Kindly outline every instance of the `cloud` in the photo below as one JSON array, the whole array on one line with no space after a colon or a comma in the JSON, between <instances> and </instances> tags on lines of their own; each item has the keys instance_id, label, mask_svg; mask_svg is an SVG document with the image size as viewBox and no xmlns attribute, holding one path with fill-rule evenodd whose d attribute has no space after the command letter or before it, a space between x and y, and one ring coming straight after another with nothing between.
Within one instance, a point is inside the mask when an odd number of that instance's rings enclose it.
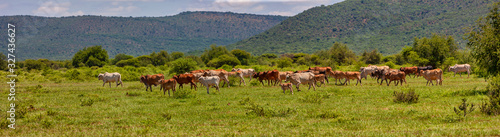
<instances>
[{"instance_id":1,"label":"cloud","mask_svg":"<svg viewBox=\"0 0 500 137\"><path fill-rule=\"evenodd\" d=\"M42 3L38 9L37 9L32 12L36 15L43 16L49 16L53 17L58 16L68 16L81 15L85 14L81 10L74 12L69 12L68 10L71 5L71 3L69 2L64 2L60 3L52 1L49 1Z\"/></svg>"},{"instance_id":2,"label":"cloud","mask_svg":"<svg viewBox=\"0 0 500 137\"><path fill-rule=\"evenodd\" d=\"M111 2L111 4L110 5L114 7L103 7L104 10L97 13L98 15L111 16L126 16L126 15L136 11L140 10L140 8L133 5L132 3L128 2L128 5L123 5L122 3L116 2Z\"/></svg>"},{"instance_id":3,"label":"cloud","mask_svg":"<svg viewBox=\"0 0 500 137\"><path fill-rule=\"evenodd\" d=\"M287 12L277 11L273 11L268 13L270 15L274 15L289 16L293 16L297 13Z\"/></svg>"}]
</instances>

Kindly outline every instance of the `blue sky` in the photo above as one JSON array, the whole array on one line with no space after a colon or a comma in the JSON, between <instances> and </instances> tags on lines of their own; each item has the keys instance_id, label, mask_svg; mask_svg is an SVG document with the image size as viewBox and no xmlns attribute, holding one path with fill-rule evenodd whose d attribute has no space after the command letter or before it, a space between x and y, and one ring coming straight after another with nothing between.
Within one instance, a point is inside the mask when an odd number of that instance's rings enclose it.
<instances>
[{"instance_id":1,"label":"blue sky","mask_svg":"<svg viewBox=\"0 0 500 137\"><path fill-rule=\"evenodd\" d=\"M147 16L149 17L168 16L175 15L184 11L215 11L258 14L265 15L277 15L292 16L313 7L323 5L330 5L344 0L7 0L9 1L0 3L0 16L11 15L30 15L54 17L68 16L89 15L116 16L122 16L126 17L130 16L137 17Z\"/></svg>"}]
</instances>

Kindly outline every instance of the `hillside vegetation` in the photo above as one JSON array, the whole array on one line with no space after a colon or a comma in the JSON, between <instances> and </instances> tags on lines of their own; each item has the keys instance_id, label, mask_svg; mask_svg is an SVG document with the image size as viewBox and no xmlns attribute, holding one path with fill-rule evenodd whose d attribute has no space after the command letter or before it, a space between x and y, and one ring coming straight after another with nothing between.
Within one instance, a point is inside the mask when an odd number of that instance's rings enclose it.
<instances>
[{"instance_id":1,"label":"hillside vegetation","mask_svg":"<svg viewBox=\"0 0 500 137\"><path fill-rule=\"evenodd\" d=\"M0 17L0 30L6 30L7 23L11 23L16 25L18 30L16 31L18 60L45 58L53 60L67 60L79 50L89 46L97 45L101 45L108 51L111 56L121 53L136 56L148 54L154 51L166 50L170 52L175 51L186 52L196 50L202 50L212 44L227 45L260 33L283 21L287 17L279 16L256 15L246 14L239 14L227 12L184 12L174 16L156 17L114 17L92 16L64 17L59 18L49 17L27 16L4 16ZM0 44L6 45L7 40L1 40ZM7 39L3 34L0 38Z\"/></svg>"},{"instance_id":2,"label":"hillside vegetation","mask_svg":"<svg viewBox=\"0 0 500 137\"><path fill-rule=\"evenodd\" d=\"M290 53L300 53L298 52L310 53L331 47L334 42L346 43L354 52L359 53L375 49L386 55L397 53L406 45L411 45L415 37L430 37L432 33L453 36L460 47L465 47L466 42L462 38L465 30L462 28L470 26L480 17L485 15L488 11L488 5L494 2L490 0L479 1L475 0L436 0L432 1L420 0L348 0L332 5L315 7L289 18L272 28L262 33L228 46L228 49L241 49L250 52L254 55L259 55L265 53L273 53L277 54Z\"/></svg>"}]
</instances>

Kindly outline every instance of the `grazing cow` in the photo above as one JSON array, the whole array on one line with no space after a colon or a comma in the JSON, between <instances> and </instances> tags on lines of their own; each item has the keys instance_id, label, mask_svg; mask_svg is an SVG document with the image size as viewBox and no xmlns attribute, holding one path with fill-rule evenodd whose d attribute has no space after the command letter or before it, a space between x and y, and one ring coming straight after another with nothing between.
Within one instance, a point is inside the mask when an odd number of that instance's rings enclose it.
<instances>
[{"instance_id":1,"label":"grazing cow","mask_svg":"<svg viewBox=\"0 0 500 137\"><path fill-rule=\"evenodd\" d=\"M294 71L294 73L298 73L311 72L310 70L296 70L298 71Z\"/></svg>"},{"instance_id":2,"label":"grazing cow","mask_svg":"<svg viewBox=\"0 0 500 137\"><path fill-rule=\"evenodd\" d=\"M199 83L198 78L203 76L205 74L201 72L196 72L198 73L184 73L187 74L193 74L195 78L194 77L194 81L196 84Z\"/></svg>"},{"instance_id":3,"label":"grazing cow","mask_svg":"<svg viewBox=\"0 0 500 137\"><path fill-rule=\"evenodd\" d=\"M419 74L424 77L427 81L426 86L427 86L429 82L433 85L432 80L436 80L437 85L442 85L442 80L443 82L442 77L443 72L442 70L438 68L439 69L429 70L421 70Z\"/></svg>"},{"instance_id":4,"label":"grazing cow","mask_svg":"<svg viewBox=\"0 0 500 137\"><path fill-rule=\"evenodd\" d=\"M227 75L233 77L238 78L240 79L240 83L239 85L241 86L242 81L245 87L246 86L246 82L245 84L243 73L240 71L233 71L231 72L226 73L229 74Z\"/></svg>"},{"instance_id":5,"label":"grazing cow","mask_svg":"<svg viewBox=\"0 0 500 137\"><path fill-rule=\"evenodd\" d=\"M390 67L388 66L376 66L376 70L383 70L390 69Z\"/></svg>"},{"instance_id":6,"label":"grazing cow","mask_svg":"<svg viewBox=\"0 0 500 137\"><path fill-rule=\"evenodd\" d=\"M194 85L195 89L196 90L197 90L197 86L194 82L194 80L195 76L192 74L181 74L177 75L174 75L173 77L179 85L179 88L183 88L183 86L181 85L189 83L191 84L191 89L192 89Z\"/></svg>"},{"instance_id":7,"label":"grazing cow","mask_svg":"<svg viewBox=\"0 0 500 137\"><path fill-rule=\"evenodd\" d=\"M229 85L227 86L230 87L228 77L227 78L228 72L223 69L218 69L216 70L210 70L205 72L204 76L221 76L221 79L219 80L224 80L223 86L222 86L223 88L226 83Z\"/></svg>"},{"instance_id":8,"label":"grazing cow","mask_svg":"<svg viewBox=\"0 0 500 137\"><path fill-rule=\"evenodd\" d=\"M381 70L377 70L371 75L375 75L376 78L377 76L377 83L379 83L379 79L381 79L380 84L380 86L385 79L387 84L388 83L385 76L387 76L384 74L392 72L399 72L399 70L393 69L385 69Z\"/></svg>"},{"instance_id":9,"label":"grazing cow","mask_svg":"<svg viewBox=\"0 0 500 137\"><path fill-rule=\"evenodd\" d=\"M255 70L253 69L246 69L236 68L238 69L233 68L232 71L241 71L243 75L243 77L249 77L250 79L249 81L253 80L252 79L252 77L255 72Z\"/></svg>"},{"instance_id":10,"label":"grazing cow","mask_svg":"<svg viewBox=\"0 0 500 137\"><path fill-rule=\"evenodd\" d=\"M334 84L337 84L337 81L340 81L340 84L343 84L341 80L342 79L346 78L345 77L345 73L341 71L330 71L330 75L334 77L336 79L336 83Z\"/></svg>"},{"instance_id":11,"label":"grazing cow","mask_svg":"<svg viewBox=\"0 0 500 137\"><path fill-rule=\"evenodd\" d=\"M280 83L281 89L282 89L284 94L286 94L286 92L285 92L288 88L290 90L291 94L293 94L293 90L292 83L282 83L281 85Z\"/></svg>"},{"instance_id":12,"label":"grazing cow","mask_svg":"<svg viewBox=\"0 0 500 137\"><path fill-rule=\"evenodd\" d=\"M328 78L327 78L329 73L328 72L332 71L332 68L330 67L312 67L314 68L309 67L309 70L318 71L319 71L319 74L323 74L325 75L325 79L327 82L328 84L329 82ZM315 75L317 75L316 73Z\"/></svg>"},{"instance_id":13,"label":"grazing cow","mask_svg":"<svg viewBox=\"0 0 500 137\"><path fill-rule=\"evenodd\" d=\"M170 97L170 89L172 89L172 93L175 94L174 92L176 91L176 83L177 83L175 79L172 78L167 80L163 79L160 79L158 82L163 89L164 94L165 96L165 93L168 89L168 93Z\"/></svg>"},{"instance_id":14,"label":"grazing cow","mask_svg":"<svg viewBox=\"0 0 500 137\"><path fill-rule=\"evenodd\" d=\"M414 66L412 67L401 67L400 70L401 71L405 72L406 75L412 74L414 75L414 79L418 72L418 67Z\"/></svg>"},{"instance_id":15,"label":"grazing cow","mask_svg":"<svg viewBox=\"0 0 500 137\"><path fill-rule=\"evenodd\" d=\"M385 79L388 87L392 81L396 81L395 84L397 87L398 83L402 83L401 84L402 87L403 82L407 83L406 82L405 76L406 76L405 72L399 71L390 71L384 74L385 75ZM389 81L387 84L387 79L389 79ZM381 85L383 82L380 83L380 84ZM399 82L398 81L399 79Z\"/></svg>"},{"instance_id":16,"label":"grazing cow","mask_svg":"<svg viewBox=\"0 0 500 137\"><path fill-rule=\"evenodd\" d=\"M345 72L345 80L344 84L348 85L347 84L347 82L348 80L350 85L350 80L353 79L357 80L356 86L359 82L360 85L362 85L361 81L361 77L359 72Z\"/></svg>"},{"instance_id":17,"label":"grazing cow","mask_svg":"<svg viewBox=\"0 0 500 137\"><path fill-rule=\"evenodd\" d=\"M314 76L315 82L315 83L319 88L320 86L325 84L325 75L323 74L318 74ZM317 83L319 80L320 84L318 85Z\"/></svg>"},{"instance_id":18,"label":"grazing cow","mask_svg":"<svg viewBox=\"0 0 500 137\"><path fill-rule=\"evenodd\" d=\"M365 80L367 79L367 75L371 75L374 71L375 73L376 67L360 67L360 72L361 78L365 78ZM373 75L372 78L374 78Z\"/></svg>"},{"instance_id":19,"label":"grazing cow","mask_svg":"<svg viewBox=\"0 0 500 137\"><path fill-rule=\"evenodd\" d=\"M463 72L467 72L468 74L468 78L470 74L470 70L471 66L468 64L455 64L454 66L450 66L448 69L448 72L453 71L454 73L454 77L455 77L456 73L460 73L459 74L461 78L461 73Z\"/></svg>"},{"instance_id":20,"label":"grazing cow","mask_svg":"<svg viewBox=\"0 0 500 137\"><path fill-rule=\"evenodd\" d=\"M120 74L116 72L112 73L105 72L104 74L100 73L98 76L98 80L102 80L103 82L103 88L105 84L105 83L109 83L110 89L111 87L111 82L116 82L117 86L121 84L123 88L123 82L122 84L121 76Z\"/></svg>"},{"instance_id":21,"label":"grazing cow","mask_svg":"<svg viewBox=\"0 0 500 137\"><path fill-rule=\"evenodd\" d=\"M310 72L308 73L297 73L291 74L286 76L286 78L285 82L289 81L294 85L295 85L298 91L302 91L299 89L299 85L302 84L308 84L309 86L309 87L308 91L311 87L312 86L315 92L315 87L314 74Z\"/></svg>"},{"instance_id":22,"label":"grazing cow","mask_svg":"<svg viewBox=\"0 0 500 137\"><path fill-rule=\"evenodd\" d=\"M144 84L146 87L146 92L148 88L149 88L152 93L152 85L156 86L155 87L160 84L159 81L159 80L164 79L164 75L162 74L157 74L153 75L141 75L140 80L140 82ZM160 92L162 88L160 86Z\"/></svg>"},{"instance_id":23,"label":"grazing cow","mask_svg":"<svg viewBox=\"0 0 500 137\"><path fill-rule=\"evenodd\" d=\"M220 77L218 76L208 76L206 77L201 77L198 79L202 85L205 85L203 86L207 87L207 94L209 94L209 90L210 86L216 86L214 87L218 90L216 91L220 91L219 88Z\"/></svg>"}]
</instances>

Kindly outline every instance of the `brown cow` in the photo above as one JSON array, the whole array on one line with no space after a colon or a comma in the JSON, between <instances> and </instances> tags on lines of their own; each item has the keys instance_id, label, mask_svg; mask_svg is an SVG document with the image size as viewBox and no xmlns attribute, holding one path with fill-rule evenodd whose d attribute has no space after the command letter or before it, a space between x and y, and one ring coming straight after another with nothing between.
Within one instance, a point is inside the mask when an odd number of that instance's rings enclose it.
<instances>
[{"instance_id":1,"label":"brown cow","mask_svg":"<svg viewBox=\"0 0 500 137\"><path fill-rule=\"evenodd\" d=\"M192 89L194 85L195 89L196 90L197 90L197 86L194 82L194 80L195 76L192 74L180 74L178 75L174 75L173 77L179 85L179 88L183 88L183 84L191 83L191 89Z\"/></svg>"},{"instance_id":2,"label":"brown cow","mask_svg":"<svg viewBox=\"0 0 500 137\"><path fill-rule=\"evenodd\" d=\"M157 82L162 79L164 79L164 75L160 74L157 74L153 75L141 75L140 80L141 84L142 82L146 87L146 92L148 88L149 88L152 93L152 87L150 86L154 85L155 87L161 83ZM160 92L162 88L160 86Z\"/></svg>"},{"instance_id":3,"label":"brown cow","mask_svg":"<svg viewBox=\"0 0 500 137\"><path fill-rule=\"evenodd\" d=\"M256 72L255 74L254 72L253 78L258 79L263 86L264 86L263 80L267 80L265 76L266 76L267 72Z\"/></svg>"},{"instance_id":4,"label":"brown cow","mask_svg":"<svg viewBox=\"0 0 500 137\"><path fill-rule=\"evenodd\" d=\"M323 74L315 74L314 78L315 80L315 86L316 84L319 88L320 86L325 84L325 75ZM317 84L318 80L320 83L320 85Z\"/></svg>"},{"instance_id":5,"label":"brown cow","mask_svg":"<svg viewBox=\"0 0 500 137\"><path fill-rule=\"evenodd\" d=\"M210 70L207 70L209 69L205 70L198 70L190 71L190 73L203 73Z\"/></svg>"},{"instance_id":6,"label":"brown cow","mask_svg":"<svg viewBox=\"0 0 500 137\"><path fill-rule=\"evenodd\" d=\"M268 78L268 85L273 84L273 86L277 84L278 82L281 83L279 72L278 70L274 70L270 71L267 71L266 75L265 76L267 80ZM274 83L271 82L275 81L274 82Z\"/></svg>"},{"instance_id":7,"label":"brown cow","mask_svg":"<svg viewBox=\"0 0 500 137\"><path fill-rule=\"evenodd\" d=\"M173 95L176 90L176 80L172 78L167 80L163 79L162 79L158 81L161 84L159 85L163 88L164 96L165 94L165 93L168 89L168 93L170 97L170 89L172 89L172 91Z\"/></svg>"},{"instance_id":8,"label":"brown cow","mask_svg":"<svg viewBox=\"0 0 500 137\"><path fill-rule=\"evenodd\" d=\"M426 87L430 81L433 86L432 80L436 80L437 85L442 85L442 80L443 82L442 77L443 72L442 70L438 68L439 69L429 70L420 70L419 75L424 77L427 81Z\"/></svg>"},{"instance_id":9,"label":"brown cow","mask_svg":"<svg viewBox=\"0 0 500 137\"><path fill-rule=\"evenodd\" d=\"M312 67L314 68L309 67L309 70L319 71L319 74L323 74L325 75L325 79L327 82L328 84L329 82L328 78L327 78L329 74L328 72L332 71L332 68L330 67Z\"/></svg>"},{"instance_id":10,"label":"brown cow","mask_svg":"<svg viewBox=\"0 0 500 137\"><path fill-rule=\"evenodd\" d=\"M344 84L347 85L347 82L348 80L350 85L350 80L353 79L357 80L356 86L359 82L360 85L362 85L361 81L361 77L360 72L347 72L343 73L345 74L345 80Z\"/></svg>"},{"instance_id":11,"label":"brown cow","mask_svg":"<svg viewBox=\"0 0 500 137\"><path fill-rule=\"evenodd\" d=\"M290 90L291 94L293 94L293 90L292 83L282 83L281 85L280 83L281 89L282 89L284 94L286 94L286 92L285 92L288 88ZM286 80L286 75L285 78Z\"/></svg>"},{"instance_id":12,"label":"brown cow","mask_svg":"<svg viewBox=\"0 0 500 137\"><path fill-rule=\"evenodd\" d=\"M342 79L346 78L345 77L345 72L339 71L330 71L328 75L329 75L335 78L336 79L336 83L334 84L337 84L337 81L340 81L340 84L343 84L341 80Z\"/></svg>"},{"instance_id":13,"label":"brown cow","mask_svg":"<svg viewBox=\"0 0 500 137\"><path fill-rule=\"evenodd\" d=\"M414 79L418 72L418 67L414 66L412 67L401 67L400 70L401 71L405 72L406 75L412 74L414 75Z\"/></svg>"},{"instance_id":14,"label":"brown cow","mask_svg":"<svg viewBox=\"0 0 500 137\"><path fill-rule=\"evenodd\" d=\"M406 75L405 72L399 71L398 72L394 71L390 71L384 74L385 75L385 79L388 87L392 81L396 81L395 84L396 87L398 84L398 83L402 83L401 84L402 87L404 81L406 84L406 78L405 80ZM387 84L387 79L389 79L389 81ZM382 84L382 83L383 82L379 83Z\"/></svg>"},{"instance_id":15,"label":"brown cow","mask_svg":"<svg viewBox=\"0 0 500 137\"><path fill-rule=\"evenodd\" d=\"M280 81L286 80L286 75L289 74L293 74L293 71L287 71L285 72L279 72L280 77Z\"/></svg>"}]
</instances>

